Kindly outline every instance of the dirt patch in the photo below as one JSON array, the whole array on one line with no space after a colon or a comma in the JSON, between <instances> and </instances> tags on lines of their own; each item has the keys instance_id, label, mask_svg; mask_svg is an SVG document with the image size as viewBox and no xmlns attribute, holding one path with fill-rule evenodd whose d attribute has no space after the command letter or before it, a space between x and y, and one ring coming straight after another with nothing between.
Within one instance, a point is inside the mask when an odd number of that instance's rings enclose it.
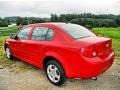
<instances>
[{"instance_id":1,"label":"dirt patch","mask_svg":"<svg viewBox=\"0 0 120 90\"><path fill-rule=\"evenodd\" d=\"M59 87L57 87L51 84L47 79L45 75L44 71L41 70L37 68L30 65L28 65L29 69L23 72L20 71L14 68L9 68L1 66L0 67L0 90L59 90L57 89L64 90L120 90L120 78L119 80L120 74L120 66L116 64L116 61L111 68L106 72L98 77L98 80L96 81L90 79L86 80L69 79L67 81L63 86ZM13 67L15 67L14 64Z\"/></svg>"}]
</instances>

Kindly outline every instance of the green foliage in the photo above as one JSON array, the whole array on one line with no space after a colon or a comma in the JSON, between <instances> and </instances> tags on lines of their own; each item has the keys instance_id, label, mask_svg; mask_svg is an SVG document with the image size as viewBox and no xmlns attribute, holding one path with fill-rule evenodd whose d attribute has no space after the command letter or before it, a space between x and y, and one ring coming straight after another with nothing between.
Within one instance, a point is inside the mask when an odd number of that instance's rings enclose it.
<instances>
[{"instance_id":1,"label":"green foliage","mask_svg":"<svg viewBox=\"0 0 120 90\"><path fill-rule=\"evenodd\" d=\"M58 16L55 14L51 14L51 22L57 21L56 22L58 21Z\"/></svg>"},{"instance_id":2,"label":"green foliage","mask_svg":"<svg viewBox=\"0 0 120 90\"><path fill-rule=\"evenodd\" d=\"M92 30L92 27L89 25L85 25L86 28L90 30Z\"/></svg>"},{"instance_id":3,"label":"green foliage","mask_svg":"<svg viewBox=\"0 0 120 90\"><path fill-rule=\"evenodd\" d=\"M0 27L5 27L12 23L16 23L18 25L24 25L36 23L49 22L60 22L73 23L78 24L83 26L88 25L90 25L92 27L120 27L120 15L104 14L97 15L89 13L84 13L80 14L61 14L59 15L55 14L51 14L51 17L49 18L32 17L17 17L19 16L8 17L0 18Z\"/></svg>"},{"instance_id":4,"label":"green foliage","mask_svg":"<svg viewBox=\"0 0 120 90\"><path fill-rule=\"evenodd\" d=\"M78 24L83 26L88 25L90 25L92 27L116 27L120 26L120 15L116 15L108 14L104 15L106 14L99 15L95 15L90 13L86 13L82 14L60 14L62 15L51 14L51 21L54 22L66 22Z\"/></svg>"},{"instance_id":5,"label":"green foliage","mask_svg":"<svg viewBox=\"0 0 120 90\"><path fill-rule=\"evenodd\" d=\"M116 58L120 59L120 34L119 36L120 32L120 28L93 28L93 32L97 34L99 34L103 36L106 36L113 39L112 40L113 47L116 53ZM12 60L8 60L3 52L4 47L3 49L3 47L5 39L9 37L8 36L12 34L13 33L17 32L19 27L10 27L12 28L4 27L0 27L0 32L4 33L0 35L0 64L8 66L14 65L12 64L16 63L16 61L13 60L12 62ZM29 66L24 63L19 63L21 64L17 64L18 69L21 70L25 70L29 69L30 67L29 68L27 67ZM18 60L17 63L18 62L19 62ZM6 36L3 36L4 35Z\"/></svg>"},{"instance_id":6,"label":"green foliage","mask_svg":"<svg viewBox=\"0 0 120 90\"><path fill-rule=\"evenodd\" d=\"M120 28L119 27L117 28L93 28L93 32L94 32L101 35L109 37L114 38L120 39Z\"/></svg>"},{"instance_id":7,"label":"green foliage","mask_svg":"<svg viewBox=\"0 0 120 90\"><path fill-rule=\"evenodd\" d=\"M9 20L0 18L0 27L7 27L10 23L10 21Z\"/></svg>"},{"instance_id":8,"label":"green foliage","mask_svg":"<svg viewBox=\"0 0 120 90\"><path fill-rule=\"evenodd\" d=\"M8 17L0 18L0 27L6 27L12 23L16 23L18 25L25 25L29 24L38 23L46 22L50 21L50 18L46 18L34 17L22 17L14 16L12 17Z\"/></svg>"},{"instance_id":9,"label":"green foliage","mask_svg":"<svg viewBox=\"0 0 120 90\"><path fill-rule=\"evenodd\" d=\"M0 36L8 36L12 34L17 32L19 28L20 27L17 26L13 27L0 27Z\"/></svg>"},{"instance_id":10,"label":"green foliage","mask_svg":"<svg viewBox=\"0 0 120 90\"><path fill-rule=\"evenodd\" d=\"M31 66L26 63L22 62L21 61L14 58L13 60L9 60L7 59L5 53L4 54L4 49L3 45L4 47L4 42L7 37L8 39L8 36L0 36L0 65L3 65L5 67L9 67L12 72L14 70L16 72L23 71L23 72L27 70L31 69ZM15 30L11 31L11 32L15 32L13 31Z\"/></svg>"},{"instance_id":11,"label":"green foliage","mask_svg":"<svg viewBox=\"0 0 120 90\"><path fill-rule=\"evenodd\" d=\"M45 22L45 18L41 19L43 18L33 17L17 17L16 20L17 25L24 25L36 23L40 23Z\"/></svg>"},{"instance_id":12,"label":"green foliage","mask_svg":"<svg viewBox=\"0 0 120 90\"><path fill-rule=\"evenodd\" d=\"M120 59L120 34L119 36L120 32L120 28L93 28L93 32L99 35L100 35L111 38L112 40L112 45L114 50L115 50L117 60L118 59Z\"/></svg>"},{"instance_id":13,"label":"green foliage","mask_svg":"<svg viewBox=\"0 0 120 90\"><path fill-rule=\"evenodd\" d=\"M116 20L116 22L120 27L120 15L118 15L115 20Z\"/></svg>"},{"instance_id":14,"label":"green foliage","mask_svg":"<svg viewBox=\"0 0 120 90\"><path fill-rule=\"evenodd\" d=\"M115 51L116 57L116 58L120 60L120 39L112 38L112 46Z\"/></svg>"}]
</instances>

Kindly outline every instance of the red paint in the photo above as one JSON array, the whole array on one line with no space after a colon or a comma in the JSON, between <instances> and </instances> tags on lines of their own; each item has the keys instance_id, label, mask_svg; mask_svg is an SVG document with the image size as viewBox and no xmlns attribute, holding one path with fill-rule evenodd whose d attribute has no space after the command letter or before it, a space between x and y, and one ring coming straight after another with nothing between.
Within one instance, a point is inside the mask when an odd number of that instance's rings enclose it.
<instances>
[{"instance_id":1,"label":"red paint","mask_svg":"<svg viewBox=\"0 0 120 90\"><path fill-rule=\"evenodd\" d=\"M112 65L114 58L115 54L113 50L112 51L111 39L102 37L88 37L79 39L75 39L70 36L69 34L62 30L62 28L58 27L57 24L51 23L43 23L39 24L35 24L27 25L33 27L30 32L28 40L23 40L7 39L5 43L9 45L10 48L13 55L18 58L24 61L34 65L40 68L44 69L43 65L44 59L48 56L54 57L58 62L60 62L64 69L68 78L88 78L95 77L104 72ZM39 41L31 40L31 36L33 31L36 26L42 26L51 28L54 32L54 36L53 36L52 40L48 41ZM106 47L106 44L108 44L110 45ZM93 57L93 53L94 51L95 55Z\"/></svg>"}]
</instances>

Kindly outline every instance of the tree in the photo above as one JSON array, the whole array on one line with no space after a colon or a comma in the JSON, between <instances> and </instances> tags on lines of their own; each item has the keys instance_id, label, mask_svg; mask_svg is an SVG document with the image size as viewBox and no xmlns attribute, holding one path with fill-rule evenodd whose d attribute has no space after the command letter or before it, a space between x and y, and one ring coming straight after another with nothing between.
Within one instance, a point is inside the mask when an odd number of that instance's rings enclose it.
<instances>
[{"instance_id":1,"label":"tree","mask_svg":"<svg viewBox=\"0 0 120 90\"><path fill-rule=\"evenodd\" d=\"M55 14L51 14L51 22L58 22L58 16Z\"/></svg>"},{"instance_id":2,"label":"tree","mask_svg":"<svg viewBox=\"0 0 120 90\"><path fill-rule=\"evenodd\" d=\"M17 25L21 25L22 19L22 17L17 17L16 22Z\"/></svg>"}]
</instances>

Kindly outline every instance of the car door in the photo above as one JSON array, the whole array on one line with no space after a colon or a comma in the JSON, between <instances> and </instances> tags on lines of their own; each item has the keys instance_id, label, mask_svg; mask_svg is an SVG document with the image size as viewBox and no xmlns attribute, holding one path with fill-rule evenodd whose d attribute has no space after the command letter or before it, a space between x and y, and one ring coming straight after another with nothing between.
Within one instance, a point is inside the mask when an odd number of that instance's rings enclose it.
<instances>
[{"instance_id":1,"label":"car door","mask_svg":"<svg viewBox=\"0 0 120 90\"><path fill-rule=\"evenodd\" d=\"M10 42L10 47L12 51L12 54L18 58L23 59L21 60L25 60L27 57L26 58L26 53L25 53L23 48L24 44L24 42L25 42L29 39L29 35L31 31L32 27L25 27L23 28L17 33L15 37L17 37L15 39L11 39Z\"/></svg>"},{"instance_id":2,"label":"car door","mask_svg":"<svg viewBox=\"0 0 120 90\"><path fill-rule=\"evenodd\" d=\"M31 35L31 39L29 43L28 43L24 46L24 50L28 52L28 54L30 57L29 62L37 66L40 66L40 60L42 59L44 51L45 51L47 44L49 46L51 38L52 38L53 34L53 30L49 28L45 27L42 27L38 26L40 27L36 26Z\"/></svg>"}]
</instances>

